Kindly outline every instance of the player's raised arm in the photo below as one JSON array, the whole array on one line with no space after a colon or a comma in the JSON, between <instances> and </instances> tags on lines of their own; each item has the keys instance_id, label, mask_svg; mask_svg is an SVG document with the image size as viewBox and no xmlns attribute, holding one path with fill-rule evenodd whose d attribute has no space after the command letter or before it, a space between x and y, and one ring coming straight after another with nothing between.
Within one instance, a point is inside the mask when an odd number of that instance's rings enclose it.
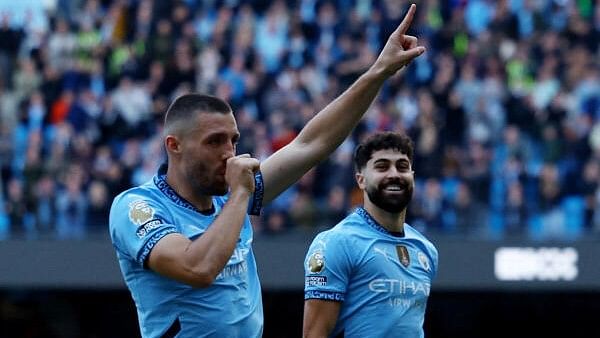
<instances>
[{"instance_id":1,"label":"player's raised arm","mask_svg":"<svg viewBox=\"0 0 600 338\"><path fill-rule=\"evenodd\" d=\"M359 121L377 95L385 80L392 76L425 51L424 47L418 45L417 38L406 34L414 16L416 6L412 4L404 18L397 28L390 36L383 49L374 63L354 84L310 120L297 137L289 144L275 153L263 162L261 166L265 184L265 191L264 200L268 202L300 178L304 173L324 159L340 145Z\"/></svg>"}]
</instances>

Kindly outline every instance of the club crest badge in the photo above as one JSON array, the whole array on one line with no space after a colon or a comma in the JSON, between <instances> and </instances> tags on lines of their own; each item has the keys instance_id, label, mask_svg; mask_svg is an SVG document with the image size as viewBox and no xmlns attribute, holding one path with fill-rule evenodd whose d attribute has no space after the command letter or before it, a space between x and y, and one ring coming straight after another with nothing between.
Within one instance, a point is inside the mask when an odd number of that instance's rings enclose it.
<instances>
[{"instance_id":1,"label":"club crest badge","mask_svg":"<svg viewBox=\"0 0 600 338\"><path fill-rule=\"evenodd\" d=\"M418 260L422 268L428 272L429 272L431 268L429 260L423 252L418 252Z\"/></svg>"},{"instance_id":2,"label":"club crest badge","mask_svg":"<svg viewBox=\"0 0 600 338\"><path fill-rule=\"evenodd\" d=\"M130 209L129 210L129 218L131 222L138 226L143 224L153 219L155 213L155 209L149 206L147 202L143 200L136 200L129 204Z\"/></svg>"},{"instance_id":3,"label":"club crest badge","mask_svg":"<svg viewBox=\"0 0 600 338\"><path fill-rule=\"evenodd\" d=\"M398 257L400 262L404 267L408 267L410 264L410 258L408 250L406 246L400 245L395 247L397 248L396 249Z\"/></svg>"},{"instance_id":4,"label":"club crest badge","mask_svg":"<svg viewBox=\"0 0 600 338\"><path fill-rule=\"evenodd\" d=\"M319 251L315 251L310 257L308 263L308 268L311 273L320 273L323 269L325 265L325 262L323 254Z\"/></svg>"}]
</instances>

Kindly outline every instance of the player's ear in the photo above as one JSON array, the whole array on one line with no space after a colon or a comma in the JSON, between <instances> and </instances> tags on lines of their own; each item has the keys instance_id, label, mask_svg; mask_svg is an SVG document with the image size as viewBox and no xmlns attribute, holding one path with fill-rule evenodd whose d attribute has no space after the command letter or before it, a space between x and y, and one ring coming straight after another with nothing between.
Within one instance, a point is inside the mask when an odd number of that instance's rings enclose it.
<instances>
[{"instance_id":1,"label":"player's ear","mask_svg":"<svg viewBox=\"0 0 600 338\"><path fill-rule=\"evenodd\" d=\"M365 180L364 175L360 172L356 172L355 177L355 178L360 189L363 190L366 188L364 181Z\"/></svg>"},{"instance_id":2,"label":"player's ear","mask_svg":"<svg viewBox=\"0 0 600 338\"><path fill-rule=\"evenodd\" d=\"M167 135L165 138L165 146L168 152L175 153L180 153L181 151L181 143L177 137L173 135Z\"/></svg>"}]
</instances>

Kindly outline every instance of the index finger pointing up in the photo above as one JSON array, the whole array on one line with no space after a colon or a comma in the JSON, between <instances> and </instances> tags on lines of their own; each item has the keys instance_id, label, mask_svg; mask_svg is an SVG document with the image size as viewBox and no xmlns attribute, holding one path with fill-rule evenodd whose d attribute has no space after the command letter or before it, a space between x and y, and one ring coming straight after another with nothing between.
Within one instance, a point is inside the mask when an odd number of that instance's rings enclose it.
<instances>
[{"instance_id":1,"label":"index finger pointing up","mask_svg":"<svg viewBox=\"0 0 600 338\"><path fill-rule=\"evenodd\" d=\"M396 31L397 33L404 34L406 33L412 22L416 8L416 4L411 4L408 11L403 20L398 27Z\"/></svg>"}]
</instances>

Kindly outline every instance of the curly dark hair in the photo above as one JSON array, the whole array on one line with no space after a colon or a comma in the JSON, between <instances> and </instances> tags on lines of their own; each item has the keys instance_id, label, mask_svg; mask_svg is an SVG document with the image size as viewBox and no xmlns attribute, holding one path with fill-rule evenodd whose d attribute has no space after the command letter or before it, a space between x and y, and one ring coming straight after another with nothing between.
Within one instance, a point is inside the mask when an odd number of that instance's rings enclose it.
<instances>
[{"instance_id":1,"label":"curly dark hair","mask_svg":"<svg viewBox=\"0 0 600 338\"><path fill-rule=\"evenodd\" d=\"M397 150L406 155L412 165L414 148L413 143L409 136L403 133L389 132L379 132L368 137L356 147L354 154L354 166L356 171L360 172L364 167L371 157L373 153L380 150L391 149Z\"/></svg>"}]
</instances>

